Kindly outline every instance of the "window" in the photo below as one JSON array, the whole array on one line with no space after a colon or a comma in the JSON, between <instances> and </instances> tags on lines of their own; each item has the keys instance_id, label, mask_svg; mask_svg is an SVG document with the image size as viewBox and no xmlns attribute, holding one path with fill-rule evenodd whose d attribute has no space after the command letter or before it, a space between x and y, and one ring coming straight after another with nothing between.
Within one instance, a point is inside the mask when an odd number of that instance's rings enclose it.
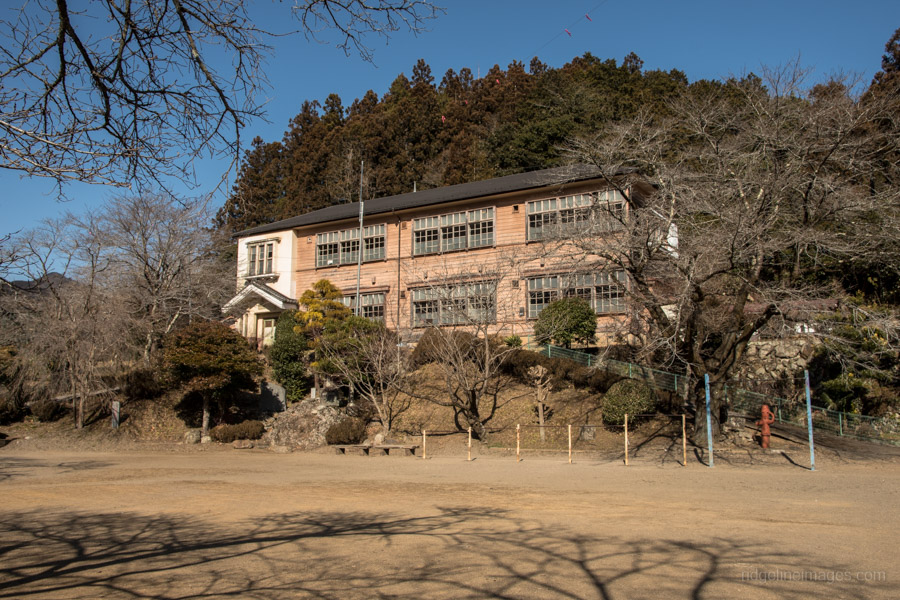
<instances>
[{"instance_id":1,"label":"window","mask_svg":"<svg viewBox=\"0 0 900 600\"><path fill-rule=\"evenodd\" d=\"M256 276L274 274L274 255L275 241L267 241L269 242L253 243L247 245L248 261L247 277Z\"/></svg>"},{"instance_id":2,"label":"window","mask_svg":"<svg viewBox=\"0 0 900 600\"><path fill-rule=\"evenodd\" d=\"M494 244L494 207L461 212L432 217L414 219L413 254L418 255L490 246Z\"/></svg>"},{"instance_id":3,"label":"window","mask_svg":"<svg viewBox=\"0 0 900 600\"><path fill-rule=\"evenodd\" d=\"M359 231L358 229L345 230L340 232L340 264L356 264L359 259L359 241L358 237Z\"/></svg>"},{"instance_id":4,"label":"window","mask_svg":"<svg viewBox=\"0 0 900 600\"><path fill-rule=\"evenodd\" d=\"M385 234L385 224L369 226L364 227L364 251L363 260L366 261L380 260L385 258L385 249L386 245Z\"/></svg>"},{"instance_id":5,"label":"window","mask_svg":"<svg viewBox=\"0 0 900 600\"><path fill-rule=\"evenodd\" d=\"M385 313L385 293L370 293L368 294L361 294L362 301L360 307L359 316L369 319L383 322ZM351 295L345 295L340 301L349 308L355 315L356 311L355 293Z\"/></svg>"},{"instance_id":6,"label":"window","mask_svg":"<svg viewBox=\"0 0 900 600\"><path fill-rule=\"evenodd\" d=\"M316 249L316 267L335 266L345 264L356 264L359 259L360 244L359 235L359 228L317 234ZM379 260L385 258L385 224L364 227L363 248L363 261Z\"/></svg>"},{"instance_id":7,"label":"window","mask_svg":"<svg viewBox=\"0 0 900 600\"><path fill-rule=\"evenodd\" d=\"M457 285L412 290L412 304L413 326L420 327L431 325L458 325L470 323L492 323L496 321L496 285L491 281Z\"/></svg>"},{"instance_id":8,"label":"window","mask_svg":"<svg viewBox=\"0 0 900 600\"><path fill-rule=\"evenodd\" d=\"M527 239L531 241L546 239L552 236L564 236L584 232L600 233L617 230L621 227L625 212L625 202L621 194L614 189L601 192L573 195L536 201L528 202L527 207L528 222Z\"/></svg>"},{"instance_id":9,"label":"window","mask_svg":"<svg viewBox=\"0 0 900 600\"><path fill-rule=\"evenodd\" d=\"M626 279L623 270L609 273L605 272L560 275L528 279L528 318L536 318L544 308L552 302L562 297L578 297L588 301L596 313L600 314L622 312L625 308L624 288Z\"/></svg>"},{"instance_id":10,"label":"window","mask_svg":"<svg viewBox=\"0 0 900 600\"><path fill-rule=\"evenodd\" d=\"M317 234L316 258L316 267L336 265L340 264L340 232L332 232L324 234Z\"/></svg>"}]
</instances>

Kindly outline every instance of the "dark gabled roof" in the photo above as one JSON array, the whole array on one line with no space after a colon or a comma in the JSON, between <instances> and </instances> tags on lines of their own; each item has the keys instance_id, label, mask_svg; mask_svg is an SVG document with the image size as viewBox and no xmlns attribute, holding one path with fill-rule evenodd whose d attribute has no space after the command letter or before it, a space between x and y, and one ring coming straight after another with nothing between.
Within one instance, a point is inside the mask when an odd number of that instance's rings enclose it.
<instances>
[{"instance_id":1,"label":"dark gabled roof","mask_svg":"<svg viewBox=\"0 0 900 600\"><path fill-rule=\"evenodd\" d=\"M250 281L230 300L222 307L222 312L228 312L239 305L252 295L256 295L281 309L292 308L296 308L297 304L296 300L290 298L279 292L273 288L259 281Z\"/></svg>"},{"instance_id":2,"label":"dark gabled roof","mask_svg":"<svg viewBox=\"0 0 900 600\"><path fill-rule=\"evenodd\" d=\"M591 165L580 164L512 175L481 181L438 188L369 200L364 203L364 215L368 216L456 201L593 179L600 177L600 170ZM235 233L234 238L358 217L359 211L359 202L353 202L332 206L269 224L255 227Z\"/></svg>"}]
</instances>

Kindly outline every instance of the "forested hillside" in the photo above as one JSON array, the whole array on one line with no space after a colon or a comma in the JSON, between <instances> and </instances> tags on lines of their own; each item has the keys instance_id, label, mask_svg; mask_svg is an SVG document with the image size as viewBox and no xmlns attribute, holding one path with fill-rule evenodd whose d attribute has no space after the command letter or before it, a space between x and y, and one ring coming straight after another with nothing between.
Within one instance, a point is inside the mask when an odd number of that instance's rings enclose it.
<instances>
[{"instance_id":1,"label":"forested hillside","mask_svg":"<svg viewBox=\"0 0 900 600\"><path fill-rule=\"evenodd\" d=\"M345 100L333 93L323 102L305 100L280 141L254 139L243 160L235 187L218 217L220 226L233 232L359 197L359 161L365 160L365 197L370 198L467 182L557 165L564 159L559 148L568 139L595 131L606 122L633 117L639 110L666 111L666 100L689 86L682 71L642 71L642 61L632 53L620 63L586 54L557 69L550 68L535 58L528 67L516 61L504 69L496 65L478 80L471 69L448 70L438 83L424 59L414 65L411 78L400 73L382 97L371 90L345 107Z\"/></svg>"}]
</instances>

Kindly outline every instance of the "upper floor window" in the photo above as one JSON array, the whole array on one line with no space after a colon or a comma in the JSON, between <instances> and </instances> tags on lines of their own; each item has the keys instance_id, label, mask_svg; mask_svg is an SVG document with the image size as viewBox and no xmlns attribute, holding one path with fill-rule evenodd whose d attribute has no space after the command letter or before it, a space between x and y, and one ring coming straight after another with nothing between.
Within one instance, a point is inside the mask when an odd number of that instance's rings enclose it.
<instances>
[{"instance_id":1,"label":"upper floor window","mask_svg":"<svg viewBox=\"0 0 900 600\"><path fill-rule=\"evenodd\" d=\"M496 284L492 282L473 283L417 289L412 291L412 310L413 326L418 327L433 325L457 325L491 323L496 322Z\"/></svg>"},{"instance_id":2,"label":"upper floor window","mask_svg":"<svg viewBox=\"0 0 900 600\"><path fill-rule=\"evenodd\" d=\"M274 273L274 257L275 241L266 241L268 242L251 243L247 244L248 264L247 276L269 275Z\"/></svg>"},{"instance_id":3,"label":"upper floor window","mask_svg":"<svg viewBox=\"0 0 900 600\"><path fill-rule=\"evenodd\" d=\"M413 255L419 255L494 245L494 207L414 219L413 230Z\"/></svg>"},{"instance_id":4,"label":"upper floor window","mask_svg":"<svg viewBox=\"0 0 900 600\"><path fill-rule=\"evenodd\" d=\"M621 228L625 213L625 200L616 189L607 191L573 195L529 202L527 204L528 225L527 240L540 240L586 232L601 233Z\"/></svg>"},{"instance_id":5,"label":"upper floor window","mask_svg":"<svg viewBox=\"0 0 900 600\"><path fill-rule=\"evenodd\" d=\"M359 227L346 230L317 234L316 247L316 267L333 266L344 264L354 264L358 263L360 250ZM383 259L385 255L385 224L363 227L363 260L367 261Z\"/></svg>"},{"instance_id":6,"label":"upper floor window","mask_svg":"<svg viewBox=\"0 0 900 600\"><path fill-rule=\"evenodd\" d=\"M528 280L528 318L536 318L545 307L554 301L566 297L580 297L587 301L597 314L622 312L625 308L625 287L626 277L624 271L583 273L532 278Z\"/></svg>"}]
</instances>

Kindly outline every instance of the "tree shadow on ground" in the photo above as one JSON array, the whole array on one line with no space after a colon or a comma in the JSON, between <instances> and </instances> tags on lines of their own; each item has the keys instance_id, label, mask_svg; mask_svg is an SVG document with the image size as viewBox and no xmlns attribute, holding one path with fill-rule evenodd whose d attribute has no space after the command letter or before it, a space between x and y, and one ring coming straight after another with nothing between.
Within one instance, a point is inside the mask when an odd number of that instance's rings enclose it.
<instances>
[{"instance_id":1,"label":"tree shadow on ground","mask_svg":"<svg viewBox=\"0 0 900 600\"><path fill-rule=\"evenodd\" d=\"M177 516L149 516L125 513L58 513L35 511L0 514L0 598L266 598L600 598L644 596L659 598L744 597L765 585L764 595L782 598L862 598L883 590L874 584L784 580L760 581L759 573L776 568L782 573L851 571L845 564L817 564L771 547L717 538L700 542L636 535L630 538L584 534L515 517L499 509L441 508L425 516L404 516L381 512L345 512L278 514L242 523L223 523Z\"/></svg>"}]
</instances>

